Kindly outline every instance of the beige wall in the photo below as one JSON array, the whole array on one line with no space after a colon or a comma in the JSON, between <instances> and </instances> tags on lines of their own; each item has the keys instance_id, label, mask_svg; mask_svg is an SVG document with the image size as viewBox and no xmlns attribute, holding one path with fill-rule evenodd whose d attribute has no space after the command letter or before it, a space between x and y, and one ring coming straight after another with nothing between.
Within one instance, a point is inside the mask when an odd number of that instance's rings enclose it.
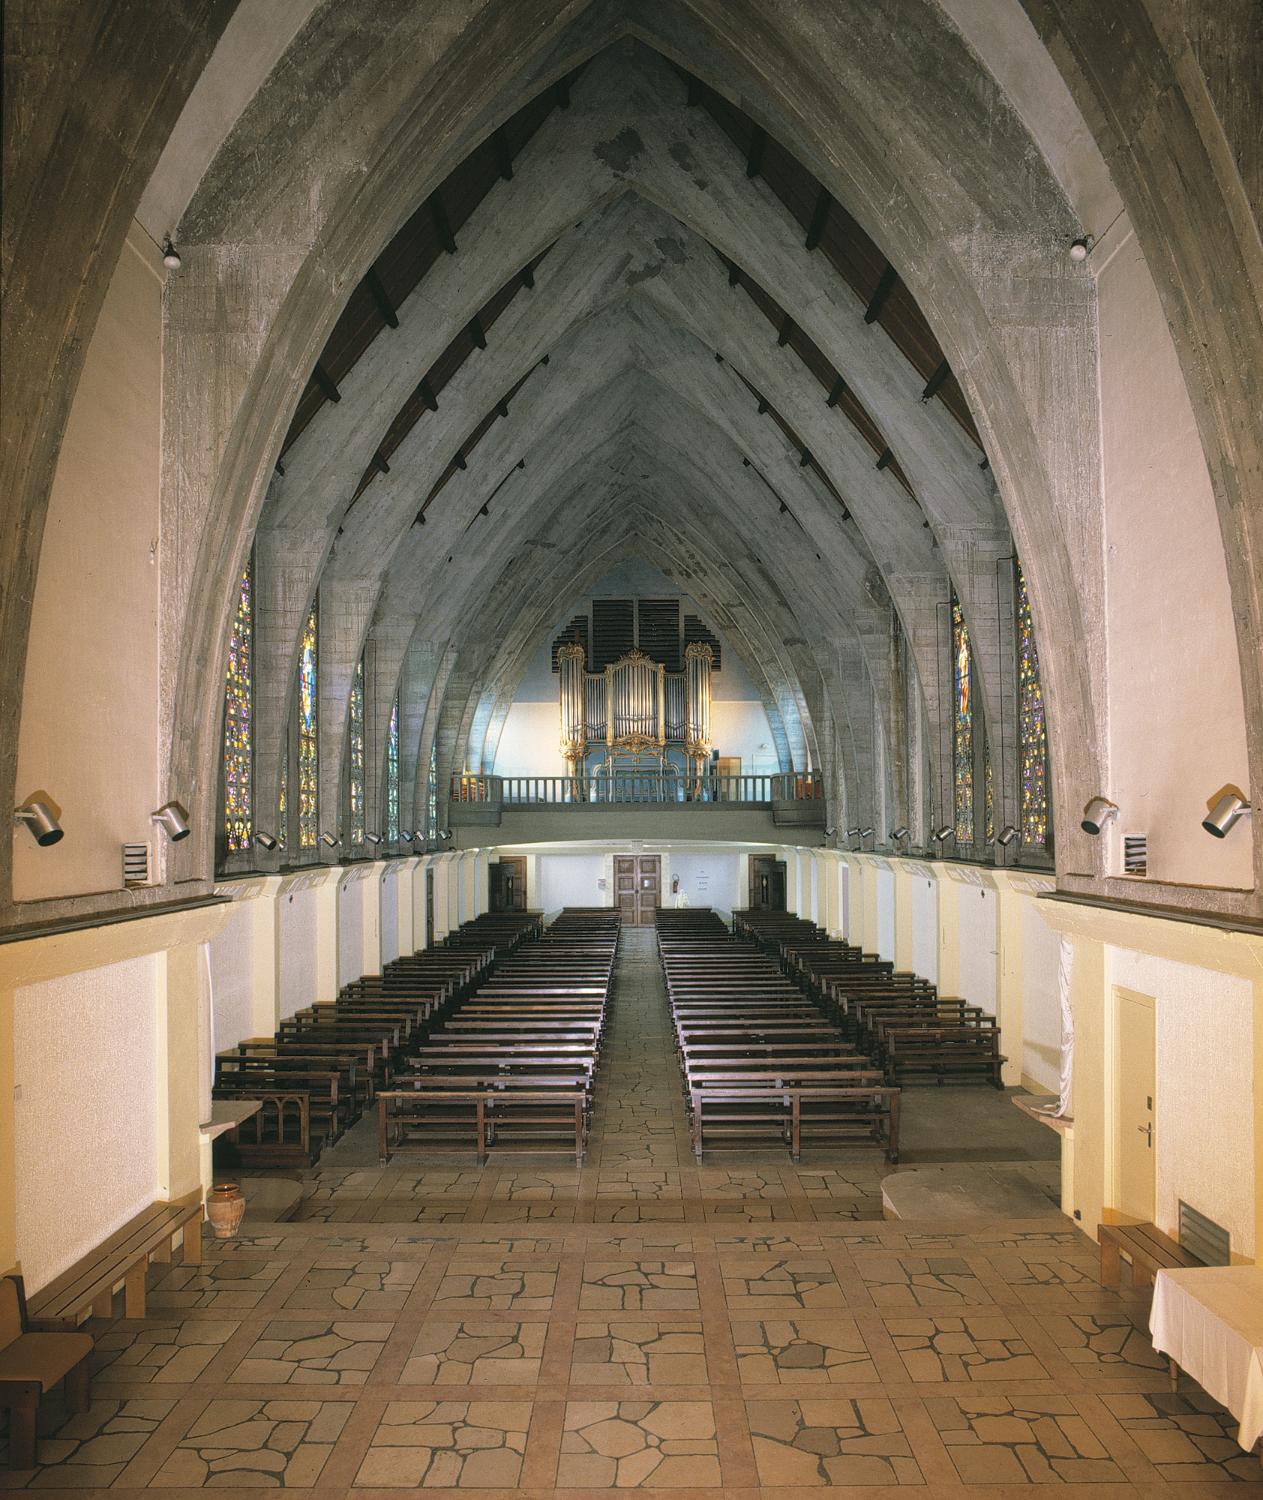
<instances>
[{"instance_id":1,"label":"beige wall","mask_svg":"<svg viewBox=\"0 0 1263 1500\"><path fill-rule=\"evenodd\" d=\"M1082 788L1082 803L1101 790L1120 806L1120 817L1108 827L1112 873L1121 874L1124 833L1149 834L1149 879L1205 886L1252 887L1252 828L1247 821L1221 842L1200 829L1209 801L1229 782L1249 793L1240 667L1218 516L1188 397L1151 278L1136 240L1123 218L1093 255L1104 264L1098 274L1107 578L1110 788Z\"/></svg>"},{"instance_id":2,"label":"beige wall","mask_svg":"<svg viewBox=\"0 0 1263 1500\"><path fill-rule=\"evenodd\" d=\"M60 808L66 837L55 847L40 849L23 829L14 843L14 895L20 901L121 888L121 843L154 839L157 858L164 856L149 814L163 801L158 760L159 474L162 273L158 250L134 227L114 274L79 385L53 485L41 552L25 675L16 790L20 802L41 791Z\"/></svg>"}]
</instances>

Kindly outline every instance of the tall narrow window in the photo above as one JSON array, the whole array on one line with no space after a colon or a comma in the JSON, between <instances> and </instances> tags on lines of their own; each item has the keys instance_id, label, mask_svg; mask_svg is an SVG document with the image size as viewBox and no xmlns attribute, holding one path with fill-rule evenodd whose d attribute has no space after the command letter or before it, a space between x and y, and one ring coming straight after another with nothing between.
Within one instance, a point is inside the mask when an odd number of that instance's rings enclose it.
<instances>
[{"instance_id":1,"label":"tall narrow window","mask_svg":"<svg viewBox=\"0 0 1263 1500\"><path fill-rule=\"evenodd\" d=\"M396 842L399 837L399 746L398 723L398 697L396 696L392 709L388 732L386 760L385 839L389 842Z\"/></svg>"},{"instance_id":2,"label":"tall narrow window","mask_svg":"<svg viewBox=\"0 0 1263 1500\"><path fill-rule=\"evenodd\" d=\"M253 589L252 564L248 561L240 582L237 607L230 632L226 664L223 763L225 798L224 813L228 852L250 850L253 833Z\"/></svg>"},{"instance_id":3,"label":"tall narrow window","mask_svg":"<svg viewBox=\"0 0 1263 1500\"><path fill-rule=\"evenodd\" d=\"M427 777L426 808L426 842L437 840L438 831L437 792L437 744L435 738L432 742Z\"/></svg>"},{"instance_id":4,"label":"tall narrow window","mask_svg":"<svg viewBox=\"0 0 1263 1500\"><path fill-rule=\"evenodd\" d=\"M287 723L283 745L283 752L280 769L278 804L278 847L285 851L287 844L288 788L288 778L290 743L290 731Z\"/></svg>"},{"instance_id":5,"label":"tall narrow window","mask_svg":"<svg viewBox=\"0 0 1263 1500\"><path fill-rule=\"evenodd\" d=\"M1016 563L1016 609L1018 677L1018 720L1021 816L1020 836L1023 845L1044 848L1048 844L1049 818L1047 765L1048 749L1045 711L1029 596L1021 565Z\"/></svg>"},{"instance_id":6,"label":"tall narrow window","mask_svg":"<svg viewBox=\"0 0 1263 1500\"><path fill-rule=\"evenodd\" d=\"M318 835L318 705L317 699L318 643L318 605L313 601L303 633L299 664L298 705L298 811L299 848L315 848Z\"/></svg>"},{"instance_id":7,"label":"tall narrow window","mask_svg":"<svg viewBox=\"0 0 1263 1500\"><path fill-rule=\"evenodd\" d=\"M953 753L955 836L958 844L972 845L974 841L974 754L972 677L968 630L959 601L953 593L951 605L953 661Z\"/></svg>"},{"instance_id":8,"label":"tall narrow window","mask_svg":"<svg viewBox=\"0 0 1263 1500\"><path fill-rule=\"evenodd\" d=\"M356 666L350 695L348 752L349 772L349 805L350 841L352 845L363 845L365 836L365 723L364 660L362 656Z\"/></svg>"}]
</instances>

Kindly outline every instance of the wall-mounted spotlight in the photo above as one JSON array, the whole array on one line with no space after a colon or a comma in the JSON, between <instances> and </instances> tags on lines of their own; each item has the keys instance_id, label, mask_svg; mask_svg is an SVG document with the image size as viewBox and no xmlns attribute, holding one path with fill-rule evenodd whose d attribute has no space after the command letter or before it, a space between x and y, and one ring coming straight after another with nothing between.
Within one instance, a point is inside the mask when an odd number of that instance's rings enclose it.
<instances>
[{"instance_id":1,"label":"wall-mounted spotlight","mask_svg":"<svg viewBox=\"0 0 1263 1500\"><path fill-rule=\"evenodd\" d=\"M856 827L850 828L845 831L845 836L848 838L853 838L859 835L860 829L858 825Z\"/></svg>"},{"instance_id":2,"label":"wall-mounted spotlight","mask_svg":"<svg viewBox=\"0 0 1263 1500\"><path fill-rule=\"evenodd\" d=\"M255 833L254 838L256 844L266 851L270 852L276 849L278 840L275 837L261 830Z\"/></svg>"},{"instance_id":3,"label":"wall-mounted spotlight","mask_svg":"<svg viewBox=\"0 0 1263 1500\"><path fill-rule=\"evenodd\" d=\"M1119 809L1117 805L1104 797L1098 796L1090 800L1084 809L1081 825L1082 830L1095 836L1100 834L1105 824L1118 816Z\"/></svg>"},{"instance_id":4,"label":"wall-mounted spotlight","mask_svg":"<svg viewBox=\"0 0 1263 1500\"><path fill-rule=\"evenodd\" d=\"M366 831L364 835L365 841L372 845L376 846L382 842L381 836L376 833Z\"/></svg>"},{"instance_id":5,"label":"wall-mounted spotlight","mask_svg":"<svg viewBox=\"0 0 1263 1500\"><path fill-rule=\"evenodd\" d=\"M835 827L825 827L823 830L824 837L828 838L832 837L836 834L837 830Z\"/></svg>"},{"instance_id":6,"label":"wall-mounted spotlight","mask_svg":"<svg viewBox=\"0 0 1263 1500\"><path fill-rule=\"evenodd\" d=\"M1226 792L1217 799L1202 823L1203 828L1214 837L1223 839L1241 818L1252 815L1252 806L1235 792Z\"/></svg>"},{"instance_id":7,"label":"wall-mounted spotlight","mask_svg":"<svg viewBox=\"0 0 1263 1500\"><path fill-rule=\"evenodd\" d=\"M414 837L413 833L406 830L400 829L397 836L397 842L410 842Z\"/></svg>"},{"instance_id":8,"label":"wall-mounted spotlight","mask_svg":"<svg viewBox=\"0 0 1263 1500\"><path fill-rule=\"evenodd\" d=\"M437 837L441 840L450 840L452 837L452 830L447 829L445 830L438 830Z\"/></svg>"},{"instance_id":9,"label":"wall-mounted spotlight","mask_svg":"<svg viewBox=\"0 0 1263 1500\"><path fill-rule=\"evenodd\" d=\"M941 844L955 837L955 829L949 825L944 825L932 832L932 839Z\"/></svg>"},{"instance_id":10,"label":"wall-mounted spotlight","mask_svg":"<svg viewBox=\"0 0 1263 1500\"><path fill-rule=\"evenodd\" d=\"M170 270L179 270L182 264L182 260L171 239L169 235L164 239L162 260L164 267Z\"/></svg>"},{"instance_id":11,"label":"wall-mounted spotlight","mask_svg":"<svg viewBox=\"0 0 1263 1500\"><path fill-rule=\"evenodd\" d=\"M1001 829L995 839L995 843L1001 847L1007 847L1017 838L1017 829L1012 825L1005 824Z\"/></svg>"},{"instance_id":12,"label":"wall-mounted spotlight","mask_svg":"<svg viewBox=\"0 0 1263 1500\"><path fill-rule=\"evenodd\" d=\"M326 847L333 848L338 846L341 841L337 836L327 831L321 834L321 841Z\"/></svg>"},{"instance_id":13,"label":"wall-mounted spotlight","mask_svg":"<svg viewBox=\"0 0 1263 1500\"><path fill-rule=\"evenodd\" d=\"M909 837L910 831L907 826L901 826L892 830L889 836L892 841L901 842Z\"/></svg>"},{"instance_id":14,"label":"wall-mounted spotlight","mask_svg":"<svg viewBox=\"0 0 1263 1500\"><path fill-rule=\"evenodd\" d=\"M46 802L35 800L29 800L15 810L15 821L26 824L38 845L42 847L49 847L59 842L64 837L64 830Z\"/></svg>"},{"instance_id":15,"label":"wall-mounted spotlight","mask_svg":"<svg viewBox=\"0 0 1263 1500\"><path fill-rule=\"evenodd\" d=\"M1094 242L1092 235L1083 235L1072 241L1069 250L1069 257L1073 262L1080 263L1086 260Z\"/></svg>"},{"instance_id":16,"label":"wall-mounted spotlight","mask_svg":"<svg viewBox=\"0 0 1263 1500\"><path fill-rule=\"evenodd\" d=\"M866 839L874 835L875 829L871 827L859 830L859 837L862 839Z\"/></svg>"},{"instance_id":17,"label":"wall-mounted spotlight","mask_svg":"<svg viewBox=\"0 0 1263 1500\"><path fill-rule=\"evenodd\" d=\"M151 814L151 820L159 825L166 833L172 842L178 842L189 836L191 830L188 820L188 811L177 801L170 801Z\"/></svg>"}]
</instances>

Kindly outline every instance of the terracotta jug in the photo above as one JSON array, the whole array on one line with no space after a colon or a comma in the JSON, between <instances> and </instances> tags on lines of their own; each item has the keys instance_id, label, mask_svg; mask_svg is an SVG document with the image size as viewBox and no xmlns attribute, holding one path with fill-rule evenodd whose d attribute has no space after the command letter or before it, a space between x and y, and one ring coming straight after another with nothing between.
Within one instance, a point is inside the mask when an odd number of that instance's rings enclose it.
<instances>
[{"instance_id":1,"label":"terracotta jug","mask_svg":"<svg viewBox=\"0 0 1263 1500\"><path fill-rule=\"evenodd\" d=\"M236 1237L245 1211L245 1202L238 1184L234 1182L223 1182L214 1185L206 1200L206 1213L216 1239L227 1239Z\"/></svg>"}]
</instances>

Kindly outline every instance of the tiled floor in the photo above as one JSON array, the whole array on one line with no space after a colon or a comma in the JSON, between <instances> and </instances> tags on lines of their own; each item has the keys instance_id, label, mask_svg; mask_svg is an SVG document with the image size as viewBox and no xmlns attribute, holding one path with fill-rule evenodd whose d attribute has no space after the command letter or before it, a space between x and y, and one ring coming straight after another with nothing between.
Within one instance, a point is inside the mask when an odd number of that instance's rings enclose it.
<instances>
[{"instance_id":1,"label":"tiled floor","mask_svg":"<svg viewBox=\"0 0 1263 1500\"><path fill-rule=\"evenodd\" d=\"M381 1169L331 1160L312 1174L304 1222L250 1227L226 1246L207 1241L204 1268L155 1267L148 1320L95 1321L98 1369L91 1412L76 1418L49 1402L39 1470L0 1473L0 1485L119 1497L154 1489L176 1497L212 1485L252 1495L284 1486L322 1497L451 1490L585 1500L621 1487L687 1500L719 1495L786 1500L809 1487L843 1487L866 1496L907 1485L935 1495L1033 1495L1032 1485L1074 1484L1082 1495L1263 1495L1263 1469L1235 1446L1233 1421L1185 1379L1175 1396L1144 1332L1148 1299L1099 1288L1094 1247L1062 1217L958 1226L881 1221L881 1162L856 1151L791 1166L773 1154L692 1163L651 950L626 940L592 1151L582 1172L548 1159ZM985 1120L960 1132L976 1160L1039 1154L1017 1110L989 1089L913 1093L907 1114L938 1112L932 1160L945 1160L943 1119Z\"/></svg>"}]
</instances>

